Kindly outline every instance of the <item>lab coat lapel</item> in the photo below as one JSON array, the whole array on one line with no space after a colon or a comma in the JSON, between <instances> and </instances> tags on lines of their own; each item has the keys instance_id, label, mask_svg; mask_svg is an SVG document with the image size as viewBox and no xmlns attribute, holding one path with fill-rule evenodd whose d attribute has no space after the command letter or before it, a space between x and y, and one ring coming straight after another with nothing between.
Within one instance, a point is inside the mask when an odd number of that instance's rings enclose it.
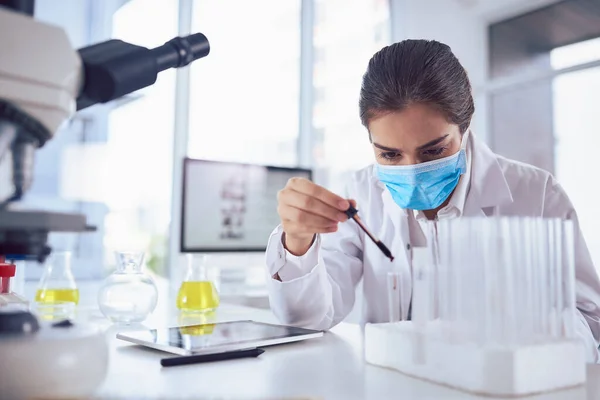
<instances>
[{"instance_id":1,"label":"lab coat lapel","mask_svg":"<svg viewBox=\"0 0 600 400\"><path fill-rule=\"evenodd\" d=\"M494 214L496 209L501 206L512 203L513 199L510 189L503 172L498 162L497 155L486 145L478 140L475 135L471 134L470 147L471 145L471 171L470 184L463 212L463 216L490 216Z\"/></svg>"}]
</instances>

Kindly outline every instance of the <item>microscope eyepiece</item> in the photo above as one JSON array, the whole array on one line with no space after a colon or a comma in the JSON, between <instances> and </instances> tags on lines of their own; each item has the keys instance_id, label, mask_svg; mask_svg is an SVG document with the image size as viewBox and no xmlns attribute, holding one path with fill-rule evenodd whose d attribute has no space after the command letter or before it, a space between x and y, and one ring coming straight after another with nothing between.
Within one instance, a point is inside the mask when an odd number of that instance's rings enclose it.
<instances>
[{"instance_id":1,"label":"microscope eyepiece","mask_svg":"<svg viewBox=\"0 0 600 400\"><path fill-rule=\"evenodd\" d=\"M204 57L208 55L210 51L210 47L207 37L201 33L197 33L184 37L177 37L172 39L163 45L150 51L156 58L158 70L163 71L170 68L177 68L185 66L196 60Z\"/></svg>"},{"instance_id":2,"label":"microscope eyepiece","mask_svg":"<svg viewBox=\"0 0 600 400\"><path fill-rule=\"evenodd\" d=\"M98 103L105 103L151 85L155 83L158 73L170 68L179 68L187 65L196 60L209 54L210 46L207 38L201 32L184 37L177 37L154 49L150 49L118 40L111 40L80 49L79 54L83 64L85 81L82 86L81 92L77 100L77 111Z\"/></svg>"}]
</instances>

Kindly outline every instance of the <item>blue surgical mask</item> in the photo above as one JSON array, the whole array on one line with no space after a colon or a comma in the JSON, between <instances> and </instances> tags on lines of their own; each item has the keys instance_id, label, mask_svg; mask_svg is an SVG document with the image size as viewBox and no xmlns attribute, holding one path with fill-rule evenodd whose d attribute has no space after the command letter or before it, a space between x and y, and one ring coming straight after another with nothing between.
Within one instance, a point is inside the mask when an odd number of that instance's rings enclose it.
<instances>
[{"instance_id":1,"label":"blue surgical mask","mask_svg":"<svg viewBox=\"0 0 600 400\"><path fill-rule=\"evenodd\" d=\"M376 164L376 172L379 179L387 188L391 194L394 201L403 209L424 210L432 210L438 208L452 193L458 184L460 177L466 170L466 146L468 131L463 136L460 150L451 156L423 163L403 166L392 166Z\"/></svg>"}]
</instances>

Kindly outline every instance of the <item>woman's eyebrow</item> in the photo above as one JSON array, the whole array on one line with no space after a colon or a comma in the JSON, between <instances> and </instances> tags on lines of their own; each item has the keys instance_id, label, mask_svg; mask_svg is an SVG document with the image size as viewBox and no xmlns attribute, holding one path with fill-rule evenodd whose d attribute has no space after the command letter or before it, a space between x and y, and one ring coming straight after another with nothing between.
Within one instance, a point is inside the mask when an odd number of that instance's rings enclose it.
<instances>
[{"instance_id":1,"label":"woman's eyebrow","mask_svg":"<svg viewBox=\"0 0 600 400\"><path fill-rule=\"evenodd\" d=\"M373 141L373 145L381 150L392 152L401 153L403 152L401 150L396 148L392 148L378 144L374 142Z\"/></svg>"},{"instance_id":2,"label":"woman's eyebrow","mask_svg":"<svg viewBox=\"0 0 600 400\"><path fill-rule=\"evenodd\" d=\"M450 134L447 134L439 138L433 140L425 144L418 147L417 150L422 150L436 145L444 141L449 135ZM393 148L381 145L377 143L373 142L373 146L380 149L380 150L399 153L402 153L402 150L397 148Z\"/></svg>"},{"instance_id":3,"label":"woman's eyebrow","mask_svg":"<svg viewBox=\"0 0 600 400\"><path fill-rule=\"evenodd\" d=\"M417 150L422 150L436 145L444 141L449 135L449 134L444 135L444 136L437 139L431 141L423 145L418 147Z\"/></svg>"}]
</instances>

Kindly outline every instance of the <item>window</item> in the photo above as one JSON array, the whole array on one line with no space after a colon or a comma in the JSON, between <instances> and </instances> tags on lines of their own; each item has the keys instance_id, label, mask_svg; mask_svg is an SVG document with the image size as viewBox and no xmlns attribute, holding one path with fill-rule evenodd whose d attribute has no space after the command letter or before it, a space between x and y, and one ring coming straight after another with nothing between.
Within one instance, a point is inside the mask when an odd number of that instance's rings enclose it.
<instances>
[{"instance_id":1,"label":"window","mask_svg":"<svg viewBox=\"0 0 600 400\"><path fill-rule=\"evenodd\" d=\"M596 67L560 75L554 79L553 86L554 117L556 174L559 181L563 186L571 199L578 213L580 224L596 266L600 266L600 233L597 228L600 212L596 204L596 200L600 194L595 181L595 172L599 169L597 148L600 148L600 137L597 125L598 104L600 104L600 68ZM589 56L595 51L599 55L600 41L596 40L553 50L551 57L553 66L559 65L563 67L589 61Z\"/></svg>"},{"instance_id":2,"label":"window","mask_svg":"<svg viewBox=\"0 0 600 400\"><path fill-rule=\"evenodd\" d=\"M114 251L133 248L146 250L146 264L160 274L166 271L164 259L170 215L175 76L173 71L164 71L155 85L109 104L92 107L76 114L67 127L37 153L34 186L28 195L27 202L33 207L86 214L89 224L97 228L96 232L77 234L52 234L50 244L55 250L73 250L73 270L76 278L101 278L115 263ZM76 30L71 21L78 21L89 13L83 2L79 8L63 8L60 13L49 10L55 6L40 11L51 11L51 22L65 26L72 42L82 46L98 37L110 36L143 46L156 47L177 35L177 2L155 1L150 8L147 0L133 0L116 9L105 8L107 15L93 15L93 20L85 20L89 30ZM42 268L29 268L27 274L33 280L41 274ZM112 19L113 32L97 22Z\"/></svg>"},{"instance_id":3,"label":"window","mask_svg":"<svg viewBox=\"0 0 600 400\"><path fill-rule=\"evenodd\" d=\"M128 248L141 248L147 250L146 261L148 267L161 274L166 274L166 259L172 187L172 167L175 90L175 70L171 69L160 74L155 84L130 96L131 100L113 110L109 113L107 147L110 180L107 184L107 195L104 200L109 209L105 222L104 246L108 260L112 262L114 250ZM113 19L113 37L151 48L159 46L178 34L178 9L176 1L155 1L150 5L147 0L134 0L127 3L116 12Z\"/></svg>"},{"instance_id":4,"label":"window","mask_svg":"<svg viewBox=\"0 0 600 400\"><path fill-rule=\"evenodd\" d=\"M298 160L296 144L299 128L300 48L300 0L260 0L256 1L236 0L194 1L193 26L192 31L204 33L210 41L211 51L209 57L191 66L190 128L189 132L188 153L190 157L208 159L288 166L295 166Z\"/></svg>"},{"instance_id":5,"label":"window","mask_svg":"<svg viewBox=\"0 0 600 400\"><path fill-rule=\"evenodd\" d=\"M114 264L113 251L125 248L146 248L149 266L160 273L165 272L172 183L175 71L162 72L155 85L106 106L92 108L76 116L67 128L39 152L35 183L30 202L48 208L85 213L98 232L53 239L57 247L75 249L74 270L93 271L92 276L102 276L104 267ZM286 166L297 166L300 102L301 0L224 0L218 1L198 0L193 3L192 31L205 33L211 44L211 55L191 66L189 138L187 150L190 157ZM339 0L315 0L313 95L314 168L326 171L324 183L338 184L340 176L373 162L366 132L359 122L357 106L361 78L370 56L389 42L389 13L387 0L370 0L353 4ZM108 15L92 15L93 21L86 21L86 29L73 28L71 21L80 21L89 11L84 5L68 14L52 15L75 34L71 40L84 46L100 31L110 36L148 47L158 46L177 34L177 1L131 0L100 8ZM104 24L112 19L112 31Z\"/></svg>"},{"instance_id":6,"label":"window","mask_svg":"<svg viewBox=\"0 0 600 400\"><path fill-rule=\"evenodd\" d=\"M340 0L321 0L315 2L315 14L321 16L315 21L314 32L314 48L319 57L315 58L314 73L314 91L319 94L313 106L313 126L316 131L321 133L315 149L315 167L327 171L326 175L321 183L339 193L343 192L345 179L348 174L373 162L373 157L366 130L361 126L358 111L358 101L362 76L372 55L390 42L390 38L388 2L376 0L356 2L348 2Z\"/></svg>"},{"instance_id":7,"label":"window","mask_svg":"<svg viewBox=\"0 0 600 400\"><path fill-rule=\"evenodd\" d=\"M552 51L550 55L551 64L554 69L561 69L570 67L594 61L600 60L600 38L588 40L557 48Z\"/></svg>"}]
</instances>

